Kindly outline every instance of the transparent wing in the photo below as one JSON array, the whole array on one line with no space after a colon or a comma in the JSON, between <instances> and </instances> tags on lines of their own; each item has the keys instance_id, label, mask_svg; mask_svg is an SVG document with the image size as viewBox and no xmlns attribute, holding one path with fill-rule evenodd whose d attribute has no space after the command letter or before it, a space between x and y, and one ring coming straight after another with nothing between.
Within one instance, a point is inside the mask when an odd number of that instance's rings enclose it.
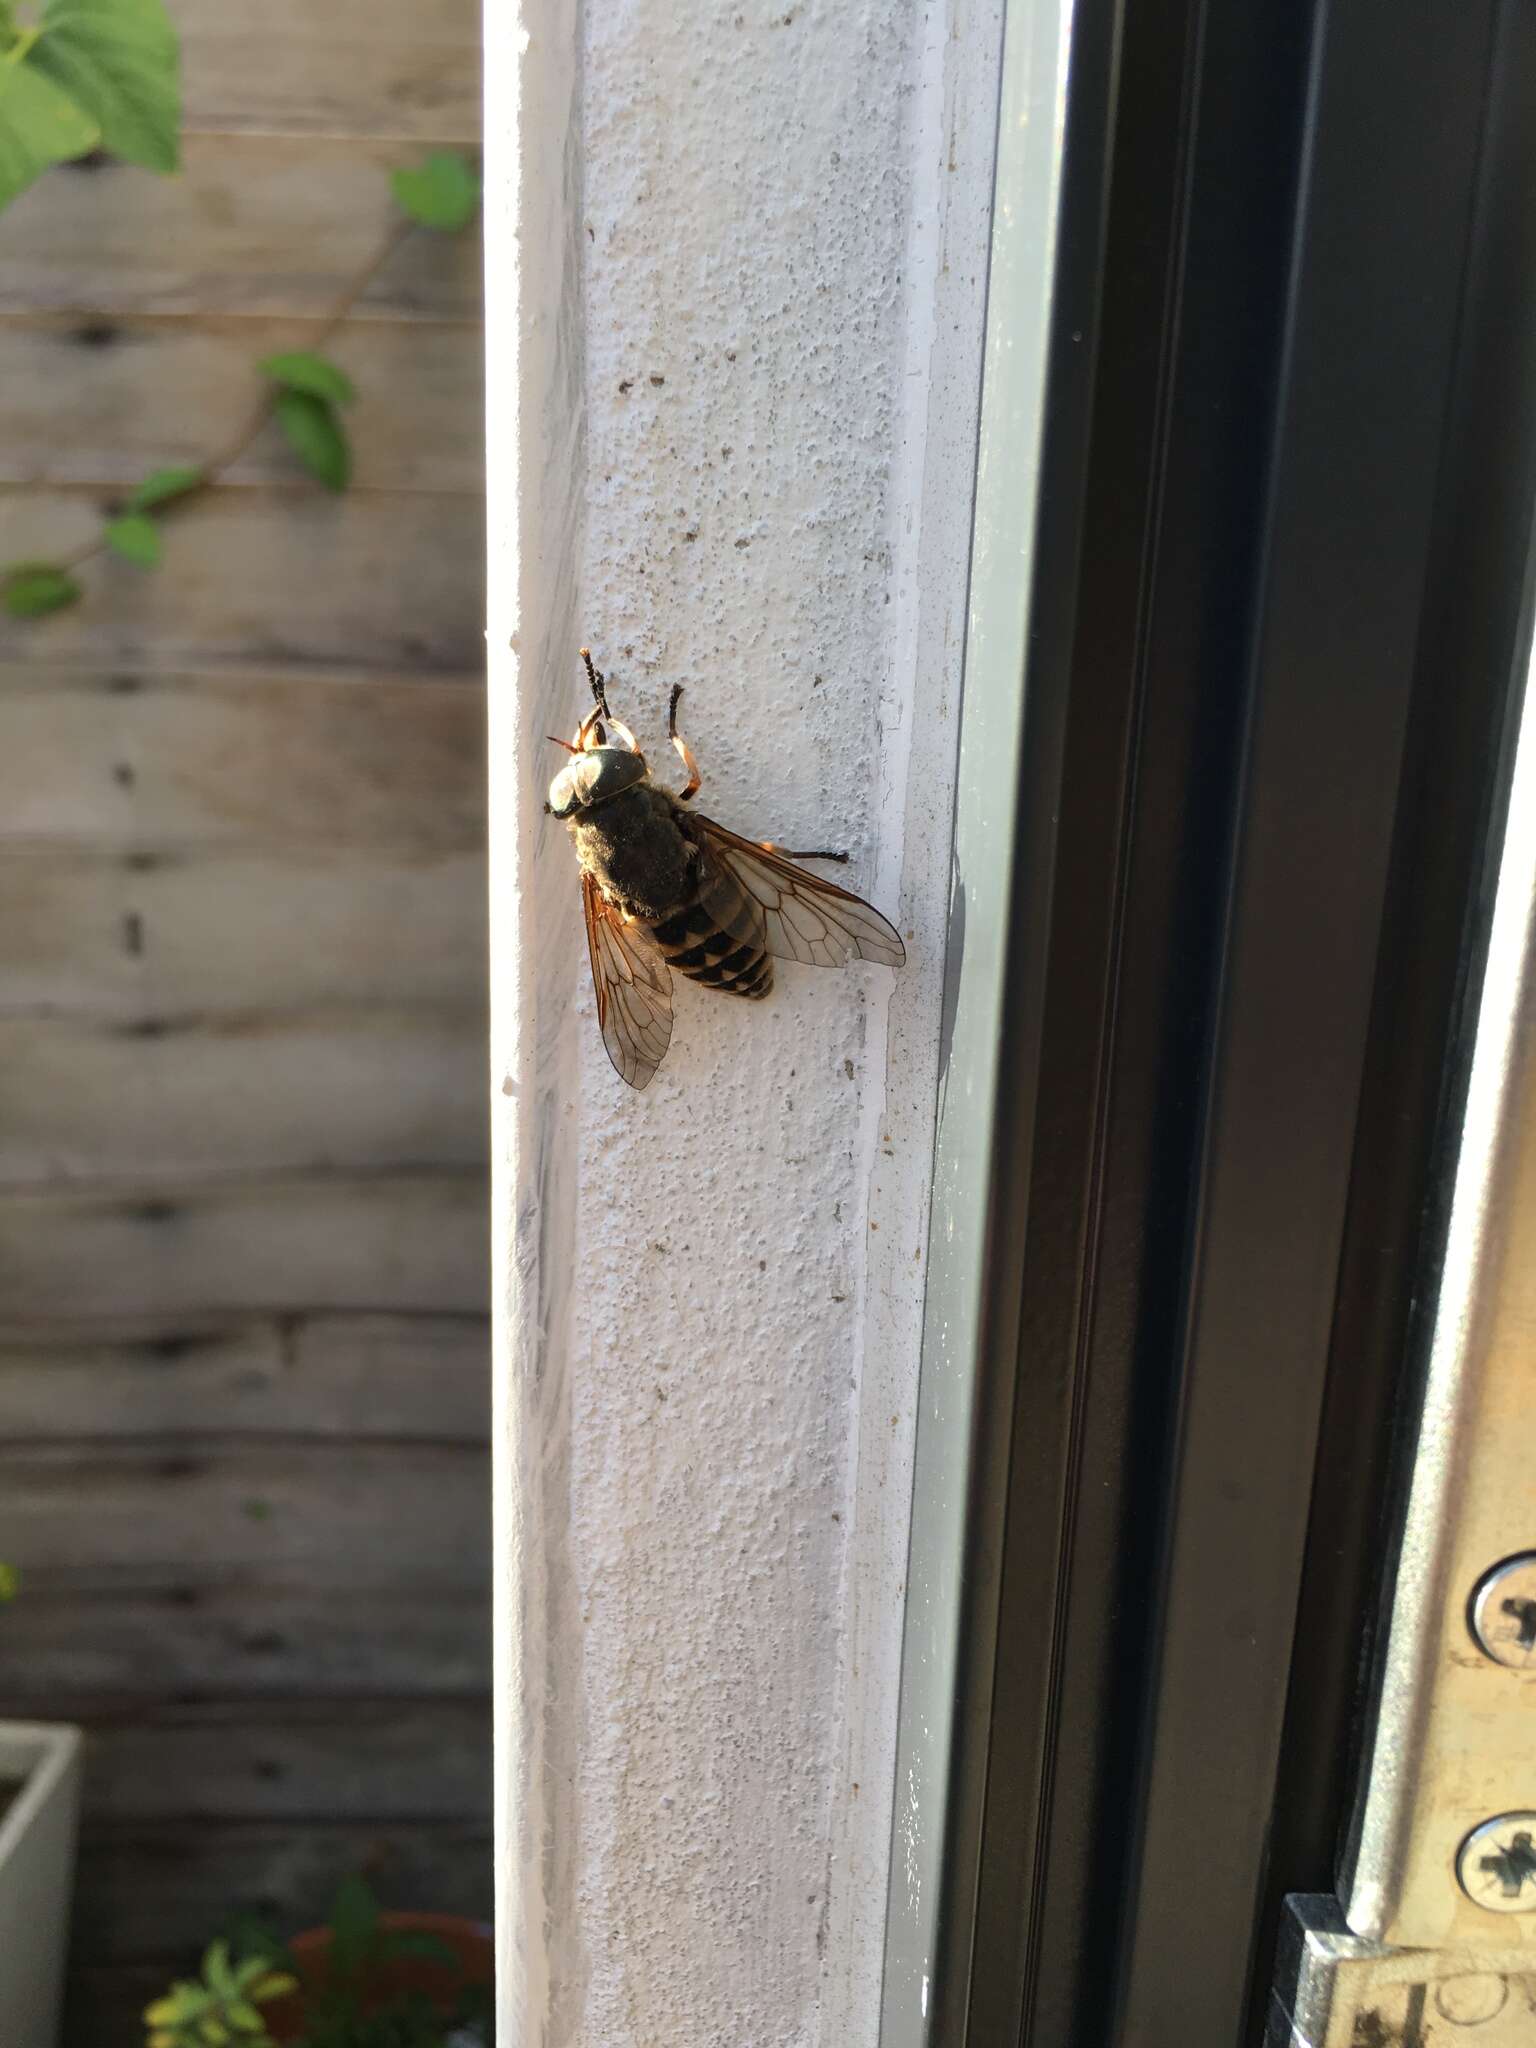
<instances>
[{"instance_id":1,"label":"transparent wing","mask_svg":"<svg viewBox=\"0 0 1536 2048\"><path fill-rule=\"evenodd\" d=\"M713 858L729 869L750 899L762 908L767 950L778 957L824 966L842 966L855 957L898 966L905 960L904 945L892 925L874 908L850 892L802 868L782 855L738 836L703 815L694 814Z\"/></svg>"},{"instance_id":2,"label":"transparent wing","mask_svg":"<svg viewBox=\"0 0 1536 2048\"><path fill-rule=\"evenodd\" d=\"M587 874L582 873L583 904L600 1029L609 1058L620 1077L639 1090L647 1085L668 1050L673 1021L670 971L654 947L609 904Z\"/></svg>"}]
</instances>

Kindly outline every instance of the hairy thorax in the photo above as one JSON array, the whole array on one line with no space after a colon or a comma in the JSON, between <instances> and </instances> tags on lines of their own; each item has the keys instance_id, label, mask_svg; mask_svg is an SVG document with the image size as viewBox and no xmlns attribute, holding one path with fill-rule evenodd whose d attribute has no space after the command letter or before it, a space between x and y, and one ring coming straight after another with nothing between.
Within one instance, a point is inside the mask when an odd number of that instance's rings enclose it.
<instances>
[{"instance_id":1,"label":"hairy thorax","mask_svg":"<svg viewBox=\"0 0 1536 2048\"><path fill-rule=\"evenodd\" d=\"M673 799L657 786L643 782L589 811L572 816L567 822L581 864L608 897L629 914L648 924L658 922L692 896L697 882L697 849L682 828Z\"/></svg>"}]
</instances>

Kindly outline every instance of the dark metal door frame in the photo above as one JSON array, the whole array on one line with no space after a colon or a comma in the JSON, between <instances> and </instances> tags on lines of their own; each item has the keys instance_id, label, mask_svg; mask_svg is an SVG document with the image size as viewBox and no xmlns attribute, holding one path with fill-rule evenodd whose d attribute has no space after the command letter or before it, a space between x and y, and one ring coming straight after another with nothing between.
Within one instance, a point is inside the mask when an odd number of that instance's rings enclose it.
<instances>
[{"instance_id":1,"label":"dark metal door frame","mask_svg":"<svg viewBox=\"0 0 1536 2048\"><path fill-rule=\"evenodd\" d=\"M1516 395L1536 323L1498 265L1531 252L1514 219L1535 124L1514 1L1181 0L1150 8L1080 0L1074 34L1030 632L1002 1038L1007 1072L988 1169L988 1256L978 1348L949 1809L928 2038L940 2047L1164 2048L1255 2039L1281 1892L1317 1886L1347 1794L1345 1755L1387 1476L1386 1442L1439 1117L1455 1109L1453 1046L1496 796L1536 450L1532 394Z\"/></svg>"}]
</instances>

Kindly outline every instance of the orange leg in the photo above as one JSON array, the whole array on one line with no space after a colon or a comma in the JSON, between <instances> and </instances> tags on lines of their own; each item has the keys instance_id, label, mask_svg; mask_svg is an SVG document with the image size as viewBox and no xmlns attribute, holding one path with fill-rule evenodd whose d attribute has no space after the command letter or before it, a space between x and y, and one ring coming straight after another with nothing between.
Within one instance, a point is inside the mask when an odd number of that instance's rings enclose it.
<instances>
[{"instance_id":1,"label":"orange leg","mask_svg":"<svg viewBox=\"0 0 1536 2048\"><path fill-rule=\"evenodd\" d=\"M678 703L683 691L683 685L673 685L669 705L668 732L670 740L681 757L688 772L688 779L685 786L679 793L679 801L688 801L694 796L701 785L702 777L696 760L690 747L677 730L676 716Z\"/></svg>"}]
</instances>

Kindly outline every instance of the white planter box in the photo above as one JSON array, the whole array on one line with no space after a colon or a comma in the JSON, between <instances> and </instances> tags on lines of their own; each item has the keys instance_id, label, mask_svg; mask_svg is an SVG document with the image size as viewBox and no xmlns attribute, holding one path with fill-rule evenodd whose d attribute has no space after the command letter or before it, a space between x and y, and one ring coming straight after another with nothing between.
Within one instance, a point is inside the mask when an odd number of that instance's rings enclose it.
<instances>
[{"instance_id":1,"label":"white planter box","mask_svg":"<svg viewBox=\"0 0 1536 2048\"><path fill-rule=\"evenodd\" d=\"M58 2048L62 1989L75 1856L81 1765L81 1732L71 1726L0 1721L0 1783L24 1782L0 1820L0 2042L7 2048Z\"/></svg>"}]
</instances>

